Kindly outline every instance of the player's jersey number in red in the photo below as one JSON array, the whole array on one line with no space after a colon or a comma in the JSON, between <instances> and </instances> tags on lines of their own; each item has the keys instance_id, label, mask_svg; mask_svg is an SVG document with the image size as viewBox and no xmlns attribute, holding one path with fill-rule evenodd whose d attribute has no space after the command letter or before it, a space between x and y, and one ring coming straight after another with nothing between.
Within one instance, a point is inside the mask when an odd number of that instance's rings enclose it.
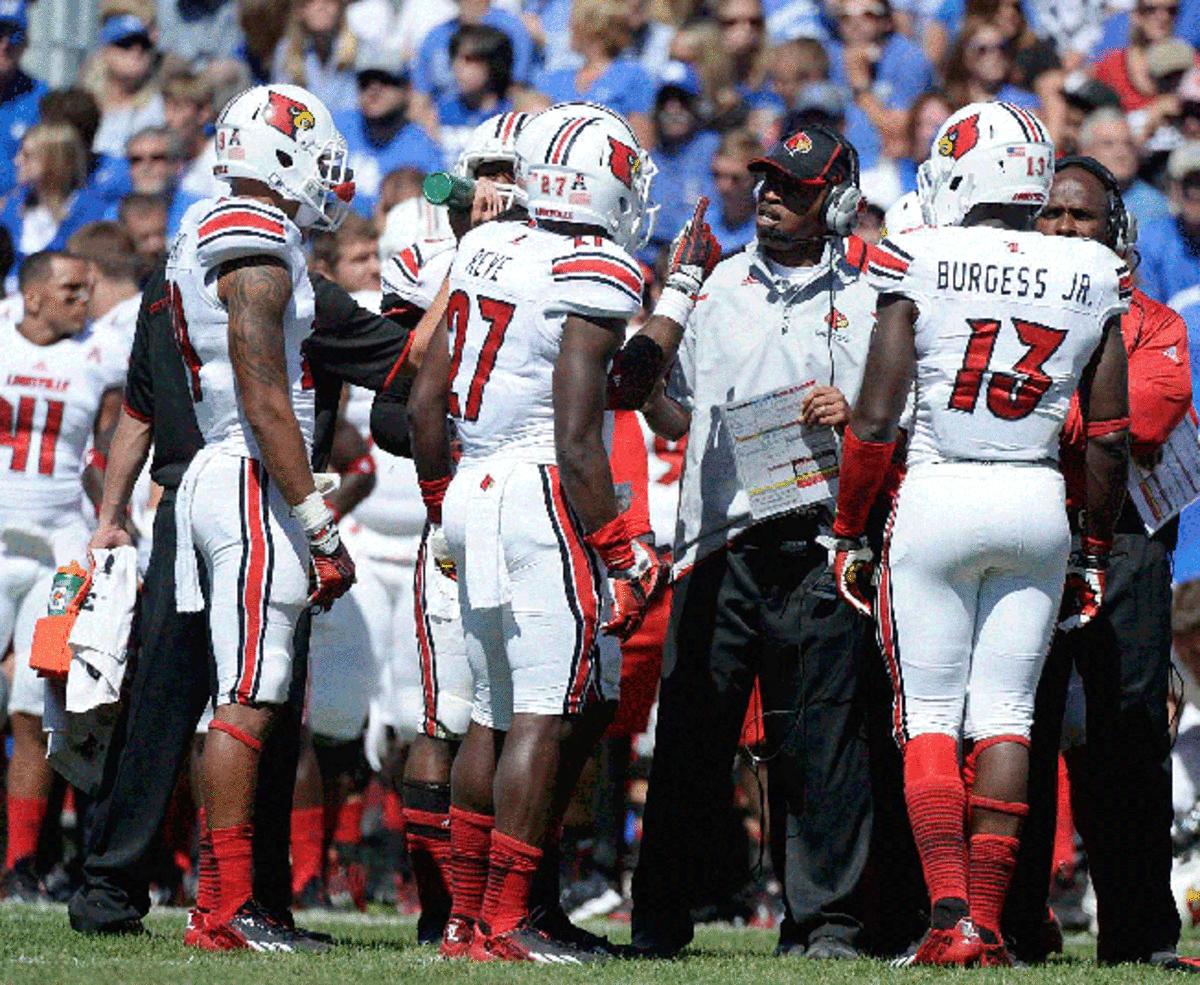
<instances>
[{"instance_id":1,"label":"player's jersey number in red","mask_svg":"<svg viewBox=\"0 0 1200 985\"><path fill-rule=\"evenodd\" d=\"M15 472L25 472L28 464L30 447L36 427L35 419L38 415L38 403L45 403L45 418L41 424L41 438L37 461L37 471L46 476L54 473L57 440L61 429L65 406L64 401L47 399L43 402L32 396L21 396L15 409L6 398L0 397L0 446L10 448L12 452L10 469Z\"/></svg>"},{"instance_id":2,"label":"player's jersey number in red","mask_svg":"<svg viewBox=\"0 0 1200 985\"><path fill-rule=\"evenodd\" d=\"M1012 324L1021 343L1028 347L1026 352L1014 365L1011 372L992 370L987 392L987 407L994 416L1003 420L1014 421L1022 419L1032 413L1054 381L1042 369L1065 340L1067 332L1013 317ZM999 319L967 319L971 331L962 366L957 372L948 407L966 413L974 413L985 375L988 371L1001 325Z\"/></svg>"},{"instance_id":3,"label":"player's jersey number in red","mask_svg":"<svg viewBox=\"0 0 1200 985\"><path fill-rule=\"evenodd\" d=\"M453 349L448 373L449 395L449 410L453 417L473 422L477 420L480 413L484 390L494 368L497 356L516 308L508 302L481 296L477 298L478 315L488 324L487 333L479 352L466 394L465 408L455 388L455 382L461 367L471 311L471 297L461 289L452 293L448 301L447 314L448 329L453 338Z\"/></svg>"}]
</instances>

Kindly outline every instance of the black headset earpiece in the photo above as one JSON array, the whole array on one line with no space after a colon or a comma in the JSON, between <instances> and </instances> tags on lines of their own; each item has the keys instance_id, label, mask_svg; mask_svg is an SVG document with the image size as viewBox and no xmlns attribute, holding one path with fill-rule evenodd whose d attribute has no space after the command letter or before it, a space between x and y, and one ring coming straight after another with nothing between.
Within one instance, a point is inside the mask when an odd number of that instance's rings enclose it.
<instances>
[{"instance_id":1,"label":"black headset earpiece","mask_svg":"<svg viewBox=\"0 0 1200 985\"><path fill-rule=\"evenodd\" d=\"M1082 155L1069 155L1056 161L1056 172L1073 166L1086 171L1099 180L1105 188L1108 200L1108 212L1105 235L1106 244L1122 257L1136 242L1138 228L1136 218L1127 212L1118 182L1110 170L1094 158Z\"/></svg>"},{"instance_id":2,"label":"black headset earpiece","mask_svg":"<svg viewBox=\"0 0 1200 985\"><path fill-rule=\"evenodd\" d=\"M830 186L825 205L824 218L827 231L834 236L845 237L851 233L864 199L858 184L860 176L858 154L852 144L834 130L821 124L813 124L807 129L819 131L834 141L846 156L849 164L849 175L841 182Z\"/></svg>"}]
</instances>

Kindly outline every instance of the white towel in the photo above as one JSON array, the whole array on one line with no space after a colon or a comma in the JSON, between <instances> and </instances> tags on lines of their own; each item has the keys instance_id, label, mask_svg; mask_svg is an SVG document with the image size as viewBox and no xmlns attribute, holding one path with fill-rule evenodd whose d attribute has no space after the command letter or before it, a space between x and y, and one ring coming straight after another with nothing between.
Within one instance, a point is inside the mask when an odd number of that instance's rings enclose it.
<instances>
[{"instance_id":1,"label":"white towel","mask_svg":"<svg viewBox=\"0 0 1200 985\"><path fill-rule=\"evenodd\" d=\"M92 582L87 597L82 604L68 641L72 656L66 691L66 712L77 714L119 701L122 683L125 675L127 650L137 597L138 577L138 555L136 547L128 546L109 550L94 550L93 555Z\"/></svg>"}]
</instances>

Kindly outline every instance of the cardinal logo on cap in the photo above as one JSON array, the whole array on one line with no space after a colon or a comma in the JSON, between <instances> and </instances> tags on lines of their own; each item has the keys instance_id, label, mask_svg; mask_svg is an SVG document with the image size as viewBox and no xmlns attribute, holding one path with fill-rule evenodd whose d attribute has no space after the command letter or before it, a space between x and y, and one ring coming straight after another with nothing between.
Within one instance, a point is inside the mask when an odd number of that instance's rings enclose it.
<instances>
[{"instance_id":1,"label":"cardinal logo on cap","mask_svg":"<svg viewBox=\"0 0 1200 985\"><path fill-rule=\"evenodd\" d=\"M938 153L944 157L953 157L956 161L977 145L979 137L978 125L979 115L974 114L961 120L949 129L938 141L937 145Z\"/></svg>"},{"instance_id":2,"label":"cardinal logo on cap","mask_svg":"<svg viewBox=\"0 0 1200 985\"><path fill-rule=\"evenodd\" d=\"M811 138L803 131L799 131L790 137L784 142L784 147L790 152L794 154L807 154L812 150L813 144Z\"/></svg>"},{"instance_id":3,"label":"cardinal logo on cap","mask_svg":"<svg viewBox=\"0 0 1200 985\"><path fill-rule=\"evenodd\" d=\"M267 108L263 118L267 124L295 141L297 132L314 128L316 124L316 119L313 113L307 106L276 91L271 91Z\"/></svg>"}]
</instances>

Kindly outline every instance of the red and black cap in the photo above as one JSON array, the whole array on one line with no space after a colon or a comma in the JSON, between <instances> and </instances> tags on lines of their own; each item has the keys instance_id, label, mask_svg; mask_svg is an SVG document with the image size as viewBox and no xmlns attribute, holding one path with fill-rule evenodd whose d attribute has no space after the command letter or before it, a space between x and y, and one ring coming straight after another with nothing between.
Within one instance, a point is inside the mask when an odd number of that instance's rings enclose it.
<instances>
[{"instance_id":1,"label":"red and black cap","mask_svg":"<svg viewBox=\"0 0 1200 985\"><path fill-rule=\"evenodd\" d=\"M824 125L814 124L800 129L781 141L765 156L756 158L749 163L748 168L751 172L775 171L793 182L809 185L838 184L857 180L857 164L854 149L845 139Z\"/></svg>"}]
</instances>

